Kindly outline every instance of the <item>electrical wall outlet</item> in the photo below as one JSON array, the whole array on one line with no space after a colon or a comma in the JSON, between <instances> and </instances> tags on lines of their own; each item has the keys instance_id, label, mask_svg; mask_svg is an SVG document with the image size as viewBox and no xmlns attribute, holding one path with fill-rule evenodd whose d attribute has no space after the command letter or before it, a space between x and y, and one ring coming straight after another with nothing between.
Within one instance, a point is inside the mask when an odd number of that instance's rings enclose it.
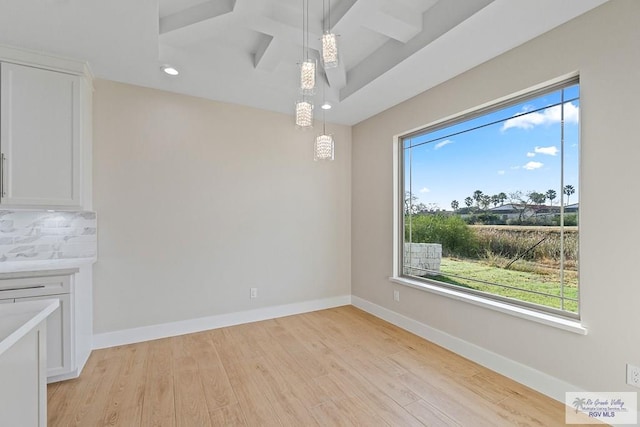
<instances>
[{"instance_id":1,"label":"electrical wall outlet","mask_svg":"<svg viewBox=\"0 0 640 427\"><path fill-rule=\"evenodd\" d=\"M634 366L630 364L627 364L627 384L635 387L640 388L640 367Z\"/></svg>"},{"instance_id":2,"label":"electrical wall outlet","mask_svg":"<svg viewBox=\"0 0 640 427\"><path fill-rule=\"evenodd\" d=\"M258 292L257 288L250 288L250 298L253 299L258 297Z\"/></svg>"},{"instance_id":3,"label":"electrical wall outlet","mask_svg":"<svg viewBox=\"0 0 640 427\"><path fill-rule=\"evenodd\" d=\"M394 301L399 302L400 300L400 294L399 290L395 290L394 289L393 294Z\"/></svg>"}]
</instances>

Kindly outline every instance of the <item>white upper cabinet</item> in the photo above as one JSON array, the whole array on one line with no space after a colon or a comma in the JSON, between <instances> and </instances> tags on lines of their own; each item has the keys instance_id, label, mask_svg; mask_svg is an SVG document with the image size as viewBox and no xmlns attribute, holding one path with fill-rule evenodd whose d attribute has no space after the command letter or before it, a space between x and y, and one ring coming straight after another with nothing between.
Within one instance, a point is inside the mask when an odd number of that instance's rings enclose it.
<instances>
[{"instance_id":1,"label":"white upper cabinet","mask_svg":"<svg viewBox=\"0 0 640 427\"><path fill-rule=\"evenodd\" d=\"M81 194L82 143L83 131L82 127L83 111L81 91L83 82L81 76L37 67L6 62L1 62L0 67L0 150L1 184L0 205L16 207L82 207Z\"/></svg>"}]
</instances>

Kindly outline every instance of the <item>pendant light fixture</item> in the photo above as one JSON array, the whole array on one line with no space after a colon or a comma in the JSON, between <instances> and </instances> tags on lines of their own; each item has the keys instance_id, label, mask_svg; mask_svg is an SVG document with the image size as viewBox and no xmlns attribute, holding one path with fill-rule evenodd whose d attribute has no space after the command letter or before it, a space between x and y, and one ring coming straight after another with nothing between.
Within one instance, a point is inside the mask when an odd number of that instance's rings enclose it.
<instances>
[{"instance_id":1,"label":"pendant light fixture","mask_svg":"<svg viewBox=\"0 0 640 427\"><path fill-rule=\"evenodd\" d=\"M334 141L332 135L328 135L323 129L323 134L316 137L314 152L314 160L326 160L330 161L334 160Z\"/></svg>"},{"instance_id":2,"label":"pendant light fixture","mask_svg":"<svg viewBox=\"0 0 640 427\"><path fill-rule=\"evenodd\" d=\"M301 92L305 95L313 95L315 90L315 85L316 65L315 61L307 59L301 63L300 75L301 73L300 86Z\"/></svg>"},{"instance_id":3,"label":"pendant light fixture","mask_svg":"<svg viewBox=\"0 0 640 427\"><path fill-rule=\"evenodd\" d=\"M322 54L323 68L326 69L338 67L338 57L337 36L331 32L331 24L330 17L331 13L330 6L331 0L328 0L328 12L325 16L325 0L323 0L323 23L322 48Z\"/></svg>"},{"instance_id":4,"label":"pendant light fixture","mask_svg":"<svg viewBox=\"0 0 640 427\"><path fill-rule=\"evenodd\" d=\"M323 117L323 131L321 135L317 136L315 141L314 148L314 161L322 160L326 160L330 161L334 160L334 140L332 135L326 133L326 125L325 110L324 108L322 113ZM325 89L326 83L324 83L323 90L323 104L326 103L325 99Z\"/></svg>"},{"instance_id":5,"label":"pendant light fixture","mask_svg":"<svg viewBox=\"0 0 640 427\"><path fill-rule=\"evenodd\" d=\"M313 123L313 104L307 100L307 96L312 96L315 90L316 70L316 62L309 59L308 50L308 0L302 0L303 12L303 21L302 25L303 41L303 52L302 61L300 64L300 91L302 98L296 103L295 112L295 118L296 126L302 129L306 129L312 127Z\"/></svg>"},{"instance_id":6,"label":"pendant light fixture","mask_svg":"<svg viewBox=\"0 0 640 427\"><path fill-rule=\"evenodd\" d=\"M303 60L300 67L300 88L303 95L313 95L315 91L316 81L316 60L309 58L309 7L308 0L303 0Z\"/></svg>"},{"instance_id":7,"label":"pendant light fixture","mask_svg":"<svg viewBox=\"0 0 640 427\"><path fill-rule=\"evenodd\" d=\"M309 102L304 98L296 103L296 125L300 128L304 129L312 127L313 123L313 105Z\"/></svg>"}]
</instances>

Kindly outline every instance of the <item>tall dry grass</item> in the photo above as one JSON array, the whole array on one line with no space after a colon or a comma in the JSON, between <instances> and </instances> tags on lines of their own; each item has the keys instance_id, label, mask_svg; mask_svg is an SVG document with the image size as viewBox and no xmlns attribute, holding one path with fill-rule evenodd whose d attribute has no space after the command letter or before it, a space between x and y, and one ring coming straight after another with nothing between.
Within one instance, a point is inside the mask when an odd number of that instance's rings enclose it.
<instances>
[{"instance_id":1,"label":"tall dry grass","mask_svg":"<svg viewBox=\"0 0 640 427\"><path fill-rule=\"evenodd\" d=\"M522 260L546 264L551 266L559 263L561 252L561 240L563 237L564 241L565 268L577 265L578 255L578 227L565 227L564 234L562 238L560 227L532 226L483 226L471 226L477 239L480 250L487 257L497 257L505 259L515 259L520 256Z\"/></svg>"}]
</instances>

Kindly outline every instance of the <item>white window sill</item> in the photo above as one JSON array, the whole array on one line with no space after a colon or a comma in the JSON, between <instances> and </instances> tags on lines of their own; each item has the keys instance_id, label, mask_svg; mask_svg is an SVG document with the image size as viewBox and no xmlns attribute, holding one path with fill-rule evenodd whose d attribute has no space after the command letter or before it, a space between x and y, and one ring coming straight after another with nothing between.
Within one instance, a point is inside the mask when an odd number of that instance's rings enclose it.
<instances>
[{"instance_id":1,"label":"white window sill","mask_svg":"<svg viewBox=\"0 0 640 427\"><path fill-rule=\"evenodd\" d=\"M389 277L391 282L422 290L468 303L521 318L582 335L587 335L587 330L579 321L564 318L521 307L516 306L447 288L429 284L419 281L401 277Z\"/></svg>"}]
</instances>

